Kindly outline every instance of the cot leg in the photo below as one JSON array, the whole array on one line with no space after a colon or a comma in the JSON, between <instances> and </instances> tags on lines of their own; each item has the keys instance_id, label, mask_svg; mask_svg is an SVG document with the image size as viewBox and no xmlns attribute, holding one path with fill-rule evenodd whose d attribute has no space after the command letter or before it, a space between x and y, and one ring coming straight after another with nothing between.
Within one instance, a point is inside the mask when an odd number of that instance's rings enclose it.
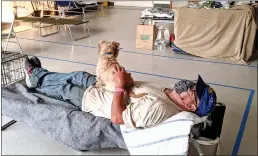
<instances>
[{"instance_id":1,"label":"cot leg","mask_svg":"<svg viewBox=\"0 0 258 156\"><path fill-rule=\"evenodd\" d=\"M73 37L70 26L68 24L67 27L68 27L71 38L71 39L75 41L75 39Z\"/></svg>"},{"instance_id":2,"label":"cot leg","mask_svg":"<svg viewBox=\"0 0 258 156\"><path fill-rule=\"evenodd\" d=\"M88 32L88 36L83 36L79 38L74 38L72 32L71 27L70 29L70 25L65 25L68 27L70 35L72 40L75 41L86 38L91 36L90 31L88 26L88 23L86 23L87 25L86 25Z\"/></svg>"},{"instance_id":3,"label":"cot leg","mask_svg":"<svg viewBox=\"0 0 258 156\"><path fill-rule=\"evenodd\" d=\"M40 22L40 26L39 29L40 35L41 37L45 37L50 35L58 33L60 29L59 26L60 25L52 25L44 26L42 27ZM57 27L57 31L55 32L44 35L42 33L42 29L47 27L51 27L52 26L56 26Z\"/></svg>"},{"instance_id":4,"label":"cot leg","mask_svg":"<svg viewBox=\"0 0 258 156\"><path fill-rule=\"evenodd\" d=\"M88 32L89 36L91 36L90 31L88 25L88 23L86 23L86 25Z\"/></svg>"},{"instance_id":5,"label":"cot leg","mask_svg":"<svg viewBox=\"0 0 258 156\"><path fill-rule=\"evenodd\" d=\"M100 4L101 12L102 12L102 16L104 16L104 9L102 4Z\"/></svg>"}]
</instances>

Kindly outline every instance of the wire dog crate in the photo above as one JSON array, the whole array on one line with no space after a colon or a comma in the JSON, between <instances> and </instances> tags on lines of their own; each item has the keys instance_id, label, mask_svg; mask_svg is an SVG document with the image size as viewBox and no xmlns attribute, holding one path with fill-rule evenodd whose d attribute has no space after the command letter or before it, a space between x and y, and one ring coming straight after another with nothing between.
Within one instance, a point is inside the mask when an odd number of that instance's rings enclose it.
<instances>
[{"instance_id":1,"label":"wire dog crate","mask_svg":"<svg viewBox=\"0 0 258 156\"><path fill-rule=\"evenodd\" d=\"M4 51L2 51L1 54L2 59L1 64L1 83L2 87L5 87L21 80L25 79L25 74L23 68L23 61L26 56L27 58L27 55L20 53ZM16 122L15 120L11 120L11 121L7 123L1 127L1 130L3 130L7 128Z\"/></svg>"},{"instance_id":2,"label":"wire dog crate","mask_svg":"<svg viewBox=\"0 0 258 156\"><path fill-rule=\"evenodd\" d=\"M21 80L25 78L25 74L23 70L23 61L24 59L27 55L20 53L4 51L2 51L1 56L2 56L1 69L1 81L2 87L5 87L16 82Z\"/></svg>"}]
</instances>

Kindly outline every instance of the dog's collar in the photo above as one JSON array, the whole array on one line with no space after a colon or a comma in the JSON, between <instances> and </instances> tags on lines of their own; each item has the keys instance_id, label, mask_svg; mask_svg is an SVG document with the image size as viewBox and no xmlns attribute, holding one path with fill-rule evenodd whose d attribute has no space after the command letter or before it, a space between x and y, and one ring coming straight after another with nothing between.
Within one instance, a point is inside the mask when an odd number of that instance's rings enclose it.
<instances>
[{"instance_id":1,"label":"dog's collar","mask_svg":"<svg viewBox=\"0 0 258 156\"><path fill-rule=\"evenodd\" d=\"M110 52L107 52L102 55L112 55L114 53Z\"/></svg>"}]
</instances>

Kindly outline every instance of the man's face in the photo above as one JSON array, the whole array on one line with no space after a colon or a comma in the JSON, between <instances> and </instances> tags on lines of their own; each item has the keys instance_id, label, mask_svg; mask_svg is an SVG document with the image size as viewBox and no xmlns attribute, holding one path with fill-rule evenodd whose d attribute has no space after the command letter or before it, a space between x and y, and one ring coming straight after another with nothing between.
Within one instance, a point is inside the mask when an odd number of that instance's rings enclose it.
<instances>
[{"instance_id":1,"label":"man's face","mask_svg":"<svg viewBox=\"0 0 258 156\"><path fill-rule=\"evenodd\" d=\"M173 101L174 99L176 103L177 101L177 103L183 110L188 111L195 112L198 106L198 104L197 106L198 102L199 102L194 88L191 88L186 91L179 93L181 94L177 93L174 89L172 93L173 97Z\"/></svg>"}]
</instances>

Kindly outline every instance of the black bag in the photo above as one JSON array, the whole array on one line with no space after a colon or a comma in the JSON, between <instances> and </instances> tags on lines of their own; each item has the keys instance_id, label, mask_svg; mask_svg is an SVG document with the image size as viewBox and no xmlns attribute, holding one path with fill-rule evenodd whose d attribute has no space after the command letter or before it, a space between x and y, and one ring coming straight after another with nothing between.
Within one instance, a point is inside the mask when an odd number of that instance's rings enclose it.
<instances>
[{"instance_id":1,"label":"black bag","mask_svg":"<svg viewBox=\"0 0 258 156\"><path fill-rule=\"evenodd\" d=\"M192 127L191 132L191 138L196 139L200 138L198 137L203 137L208 138L213 140L220 136L225 112L226 106L221 103L217 103L214 109L210 115L209 115L207 120L206 123L207 123L207 121L211 123L211 124L206 124L202 122L203 123L196 124Z\"/></svg>"},{"instance_id":2,"label":"black bag","mask_svg":"<svg viewBox=\"0 0 258 156\"><path fill-rule=\"evenodd\" d=\"M207 125L207 127L202 131L201 132L200 136L203 137L215 140L218 136L220 139L220 136L222 128L224 116L226 108L226 106L225 105L221 103L217 103L214 109L210 115L209 114L208 120L212 121L211 122L211 125Z\"/></svg>"},{"instance_id":3,"label":"black bag","mask_svg":"<svg viewBox=\"0 0 258 156\"><path fill-rule=\"evenodd\" d=\"M205 125L204 123L197 124L195 124L191 131L192 137L191 142L193 143L189 145L188 155L218 155L219 153L219 148L220 136L222 128L224 116L226 108L226 106L221 103L217 103L212 113L209 115ZM210 121L210 124L206 124L209 123Z\"/></svg>"}]
</instances>

